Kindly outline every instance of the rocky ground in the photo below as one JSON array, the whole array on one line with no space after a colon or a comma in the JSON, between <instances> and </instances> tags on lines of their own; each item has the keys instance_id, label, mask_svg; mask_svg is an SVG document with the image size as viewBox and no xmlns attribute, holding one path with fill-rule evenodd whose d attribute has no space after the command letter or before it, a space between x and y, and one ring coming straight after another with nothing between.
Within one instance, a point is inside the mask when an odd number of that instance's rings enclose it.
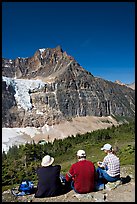
<instances>
[{"instance_id":1,"label":"rocky ground","mask_svg":"<svg viewBox=\"0 0 137 204\"><path fill-rule=\"evenodd\" d=\"M34 195L32 195L16 197L11 194L10 190L6 191L3 192L2 197L2 202L135 202L135 170L134 166L127 166L121 168L121 178L123 178L123 183L113 183L113 185L109 183L108 184L106 189L95 192L93 192L86 194L77 194L72 190L66 194L54 197L46 198L35 198Z\"/></svg>"}]
</instances>

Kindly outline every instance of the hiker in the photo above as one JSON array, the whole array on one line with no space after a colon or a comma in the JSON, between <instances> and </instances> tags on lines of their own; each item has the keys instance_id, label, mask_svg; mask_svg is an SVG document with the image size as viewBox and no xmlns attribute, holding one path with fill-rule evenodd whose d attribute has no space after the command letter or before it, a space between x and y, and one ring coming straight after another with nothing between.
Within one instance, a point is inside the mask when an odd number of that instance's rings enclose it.
<instances>
[{"instance_id":1,"label":"hiker","mask_svg":"<svg viewBox=\"0 0 137 204\"><path fill-rule=\"evenodd\" d=\"M77 193L82 194L86 193L93 192L95 187L95 180L96 172L94 164L86 159L86 154L84 150L78 150L77 152L77 156L78 162L74 163L70 168L69 172L66 175L66 180L67 182L71 182L71 188Z\"/></svg>"},{"instance_id":2,"label":"hiker","mask_svg":"<svg viewBox=\"0 0 137 204\"><path fill-rule=\"evenodd\" d=\"M100 149L103 150L107 155L104 157L103 162L97 162L98 167L96 171L97 171L99 181L102 181L102 183L113 182L118 181L116 180L120 180L120 163L119 159L114 153L111 145L110 144L106 144Z\"/></svg>"},{"instance_id":3,"label":"hiker","mask_svg":"<svg viewBox=\"0 0 137 204\"><path fill-rule=\"evenodd\" d=\"M48 155L47 155L42 159L41 166L37 170L38 181L37 190L35 194L36 199L37 198L48 197L60 195L62 191L62 186L61 182L60 177L61 166L59 165L52 165L54 161L54 158Z\"/></svg>"}]
</instances>

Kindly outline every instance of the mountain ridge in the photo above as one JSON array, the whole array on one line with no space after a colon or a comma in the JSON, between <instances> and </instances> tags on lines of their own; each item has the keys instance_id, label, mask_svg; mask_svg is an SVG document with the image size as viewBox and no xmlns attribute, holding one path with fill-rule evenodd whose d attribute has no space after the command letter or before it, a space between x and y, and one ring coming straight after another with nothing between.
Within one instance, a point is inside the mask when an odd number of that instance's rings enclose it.
<instances>
[{"instance_id":1,"label":"mountain ridge","mask_svg":"<svg viewBox=\"0 0 137 204\"><path fill-rule=\"evenodd\" d=\"M134 82L129 84L125 84L118 80L115 80L114 83L118 83L117 84L126 86L134 90L135 90L135 83Z\"/></svg>"},{"instance_id":2,"label":"mountain ridge","mask_svg":"<svg viewBox=\"0 0 137 204\"><path fill-rule=\"evenodd\" d=\"M53 124L57 124L64 120L75 117L88 116L103 116L116 115L134 117L135 113L135 92L130 88L110 81L95 77L81 66L79 64L73 57L64 52L60 46L55 47L57 48L43 48L36 51L32 57L28 58L16 58L15 60L5 59L2 60L2 74L3 78L2 85L2 100L3 106L2 115L3 127L25 127L29 126L34 127L41 127L45 124L49 125ZM25 101L26 96L29 104L30 104L30 109L25 109L23 106L19 105L19 100ZM34 86L38 80L42 80L39 84ZM24 89L27 96L22 95ZM32 80L31 84L29 80ZM43 114L38 114L39 112Z\"/></svg>"}]
</instances>

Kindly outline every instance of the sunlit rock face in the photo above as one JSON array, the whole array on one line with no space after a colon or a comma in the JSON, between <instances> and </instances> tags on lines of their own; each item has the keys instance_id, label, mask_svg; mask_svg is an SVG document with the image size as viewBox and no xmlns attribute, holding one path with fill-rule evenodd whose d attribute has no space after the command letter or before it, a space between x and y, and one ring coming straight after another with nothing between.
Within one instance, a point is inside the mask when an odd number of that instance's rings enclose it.
<instances>
[{"instance_id":1,"label":"sunlit rock face","mask_svg":"<svg viewBox=\"0 0 137 204\"><path fill-rule=\"evenodd\" d=\"M95 77L78 64L75 59L62 50L60 46L52 49L50 48L43 48L36 51L34 56L26 58L18 58L14 60L8 59L2 59L2 127L41 127L46 124L49 125L57 124L61 121L70 119L77 116L106 116L110 115L129 116L134 117L135 113L135 91L128 87Z\"/></svg>"}]
</instances>

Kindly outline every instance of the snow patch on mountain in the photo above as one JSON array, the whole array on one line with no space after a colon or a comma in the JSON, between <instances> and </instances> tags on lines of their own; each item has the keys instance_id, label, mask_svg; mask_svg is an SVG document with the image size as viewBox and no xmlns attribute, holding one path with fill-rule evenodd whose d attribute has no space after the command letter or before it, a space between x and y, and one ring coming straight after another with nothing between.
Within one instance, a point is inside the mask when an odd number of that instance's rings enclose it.
<instances>
[{"instance_id":1,"label":"snow patch on mountain","mask_svg":"<svg viewBox=\"0 0 137 204\"><path fill-rule=\"evenodd\" d=\"M45 48L41 48L43 49L39 49L39 50L41 53L45 51Z\"/></svg>"},{"instance_id":2,"label":"snow patch on mountain","mask_svg":"<svg viewBox=\"0 0 137 204\"><path fill-rule=\"evenodd\" d=\"M7 152L9 149L9 147L12 147L14 145L25 144L27 142L29 142L25 139L23 139L24 134L28 135L28 140L29 140L29 137L32 138L37 134L40 134L41 132L42 131L38 128L32 127L28 127L24 128L2 128L2 151L3 151ZM20 135L20 139L19 137Z\"/></svg>"},{"instance_id":3,"label":"snow patch on mountain","mask_svg":"<svg viewBox=\"0 0 137 204\"><path fill-rule=\"evenodd\" d=\"M41 55L41 59L43 59L42 53L45 51L45 48L41 48L43 49L39 49Z\"/></svg>"},{"instance_id":4,"label":"snow patch on mountain","mask_svg":"<svg viewBox=\"0 0 137 204\"><path fill-rule=\"evenodd\" d=\"M25 144L30 142L28 141L32 141L35 136L40 134L40 135L42 134L43 135L49 132L50 131L54 130L53 126L50 126L46 124L41 128L42 127L37 128L33 127L17 128L2 128L2 151L5 151L7 154L7 152L9 149L9 147L13 147L11 146L15 145L19 146L21 144ZM28 137L24 138L24 136L25 135Z\"/></svg>"}]
</instances>

